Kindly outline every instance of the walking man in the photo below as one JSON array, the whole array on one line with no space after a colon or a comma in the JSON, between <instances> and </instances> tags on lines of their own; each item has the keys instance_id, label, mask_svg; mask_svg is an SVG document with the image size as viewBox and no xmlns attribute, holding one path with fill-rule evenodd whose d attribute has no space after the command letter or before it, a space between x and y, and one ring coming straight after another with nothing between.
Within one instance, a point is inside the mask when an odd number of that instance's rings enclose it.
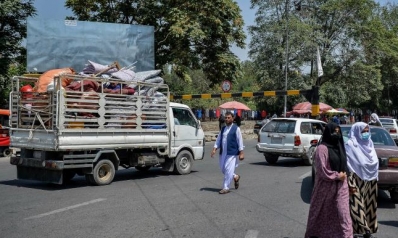
<instances>
[{"instance_id":1,"label":"walking man","mask_svg":"<svg viewBox=\"0 0 398 238\"><path fill-rule=\"evenodd\" d=\"M233 123L234 118L232 113L228 111L225 114L225 126L223 126L218 136L213 149L211 153L211 157L213 157L218 149L220 149L219 165L221 170L224 175L223 189L218 192L221 194L225 194L229 193L229 186L233 178L235 189L238 189L239 185L240 176L235 173L235 169L238 165L239 161L244 159L244 155L243 148L244 150L242 135L240 129L237 125Z\"/></svg>"}]
</instances>

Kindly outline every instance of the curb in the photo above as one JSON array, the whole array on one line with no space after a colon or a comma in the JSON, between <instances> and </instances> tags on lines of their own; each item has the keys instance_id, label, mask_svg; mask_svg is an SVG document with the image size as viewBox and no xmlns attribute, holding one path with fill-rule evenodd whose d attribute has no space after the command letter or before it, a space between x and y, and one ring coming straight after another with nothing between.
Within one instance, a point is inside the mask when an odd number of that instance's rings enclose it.
<instances>
[{"instance_id":1,"label":"curb","mask_svg":"<svg viewBox=\"0 0 398 238\"><path fill-rule=\"evenodd\" d=\"M205 136L205 141L208 142L212 141L216 141L217 137L219 133L219 131L206 131L204 132ZM245 130L241 130L243 139L252 139L257 138L257 134L254 133L253 130L249 129Z\"/></svg>"}]
</instances>

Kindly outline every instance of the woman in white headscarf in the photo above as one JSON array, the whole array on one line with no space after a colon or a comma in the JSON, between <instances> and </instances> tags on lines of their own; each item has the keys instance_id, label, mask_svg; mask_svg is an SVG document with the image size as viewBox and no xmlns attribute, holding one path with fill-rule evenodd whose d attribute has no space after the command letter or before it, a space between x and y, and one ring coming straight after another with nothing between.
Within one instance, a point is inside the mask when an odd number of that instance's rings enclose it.
<instances>
[{"instance_id":1,"label":"woman in white headscarf","mask_svg":"<svg viewBox=\"0 0 398 238\"><path fill-rule=\"evenodd\" d=\"M370 117L370 120L369 125L373 125L382 127L382 124L377 114L376 113L372 113Z\"/></svg>"},{"instance_id":2,"label":"woman in white headscarf","mask_svg":"<svg viewBox=\"0 0 398 238\"><path fill-rule=\"evenodd\" d=\"M348 179L350 194L350 211L354 230L354 234L363 234L364 238L374 237L370 234L377 232L378 226L376 214L377 206L377 195L378 189L377 185L379 161L371 138L369 125L363 122L358 122L352 125L349 135L349 139L346 143L345 146L347 158L347 165L350 172Z\"/></svg>"}]
</instances>

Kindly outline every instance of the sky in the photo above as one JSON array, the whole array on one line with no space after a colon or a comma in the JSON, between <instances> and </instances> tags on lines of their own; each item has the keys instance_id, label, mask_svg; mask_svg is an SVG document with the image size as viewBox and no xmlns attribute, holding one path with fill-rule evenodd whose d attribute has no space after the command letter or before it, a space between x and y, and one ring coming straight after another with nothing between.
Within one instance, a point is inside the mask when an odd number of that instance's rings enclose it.
<instances>
[{"instance_id":1,"label":"sky","mask_svg":"<svg viewBox=\"0 0 398 238\"><path fill-rule=\"evenodd\" d=\"M43 18L56 19L65 19L65 16L72 15L72 12L64 8L65 0L35 0L35 6L37 10L37 17ZM241 61L248 60L248 46L251 38L247 30L247 26L254 25L255 15L256 11L250 8L250 0L236 0L236 1L241 9L243 18L245 23L244 29L246 33L247 38L246 39L246 49L241 49L235 46L231 48L232 52L236 54ZM398 0L375 0L383 5L389 2L397 3L398 5Z\"/></svg>"}]
</instances>

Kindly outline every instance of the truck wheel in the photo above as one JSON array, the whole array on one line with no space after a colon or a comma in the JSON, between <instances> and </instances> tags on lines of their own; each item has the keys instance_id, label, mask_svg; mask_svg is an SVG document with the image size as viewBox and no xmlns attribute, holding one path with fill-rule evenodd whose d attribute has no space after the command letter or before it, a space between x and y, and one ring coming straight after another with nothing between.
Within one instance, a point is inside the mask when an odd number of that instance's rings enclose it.
<instances>
[{"instance_id":1,"label":"truck wheel","mask_svg":"<svg viewBox=\"0 0 398 238\"><path fill-rule=\"evenodd\" d=\"M135 166L135 169L141 172L145 172L149 170L151 167L152 166L144 166L146 167L140 166Z\"/></svg>"},{"instance_id":2,"label":"truck wheel","mask_svg":"<svg viewBox=\"0 0 398 238\"><path fill-rule=\"evenodd\" d=\"M188 174L191 172L193 158L192 154L189 151L185 150L181 150L175 159L174 168L174 172L181 175Z\"/></svg>"},{"instance_id":3,"label":"truck wheel","mask_svg":"<svg viewBox=\"0 0 398 238\"><path fill-rule=\"evenodd\" d=\"M396 188L394 189L393 189L389 191L390 193L391 201L394 203L398 204L398 189Z\"/></svg>"},{"instance_id":4,"label":"truck wheel","mask_svg":"<svg viewBox=\"0 0 398 238\"><path fill-rule=\"evenodd\" d=\"M7 148L5 148L2 153L4 157L8 157L11 156L12 152L11 149Z\"/></svg>"},{"instance_id":5,"label":"truck wheel","mask_svg":"<svg viewBox=\"0 0 398 238\"><path fill-rule=\"evenodd\" d=\"M274 163L275 165L278 160L279 156L274 154L272 154L264 153L265 159L268 163L272 165L273 165Z\"/></svg>"},{"instance_id":6,"label":"truck wheel","mask_svg":"<svg viewBox=\"0 0 398 238\"><path fill-rule=\"evenodd\" d=\"M115 169L114 165L110 160L104 159L99 161L98 161L93 170L93 174L92 174L94 181L96 185L106 185L111 183L112 182L115 175Z\"/></svg>"}]
</instances>

